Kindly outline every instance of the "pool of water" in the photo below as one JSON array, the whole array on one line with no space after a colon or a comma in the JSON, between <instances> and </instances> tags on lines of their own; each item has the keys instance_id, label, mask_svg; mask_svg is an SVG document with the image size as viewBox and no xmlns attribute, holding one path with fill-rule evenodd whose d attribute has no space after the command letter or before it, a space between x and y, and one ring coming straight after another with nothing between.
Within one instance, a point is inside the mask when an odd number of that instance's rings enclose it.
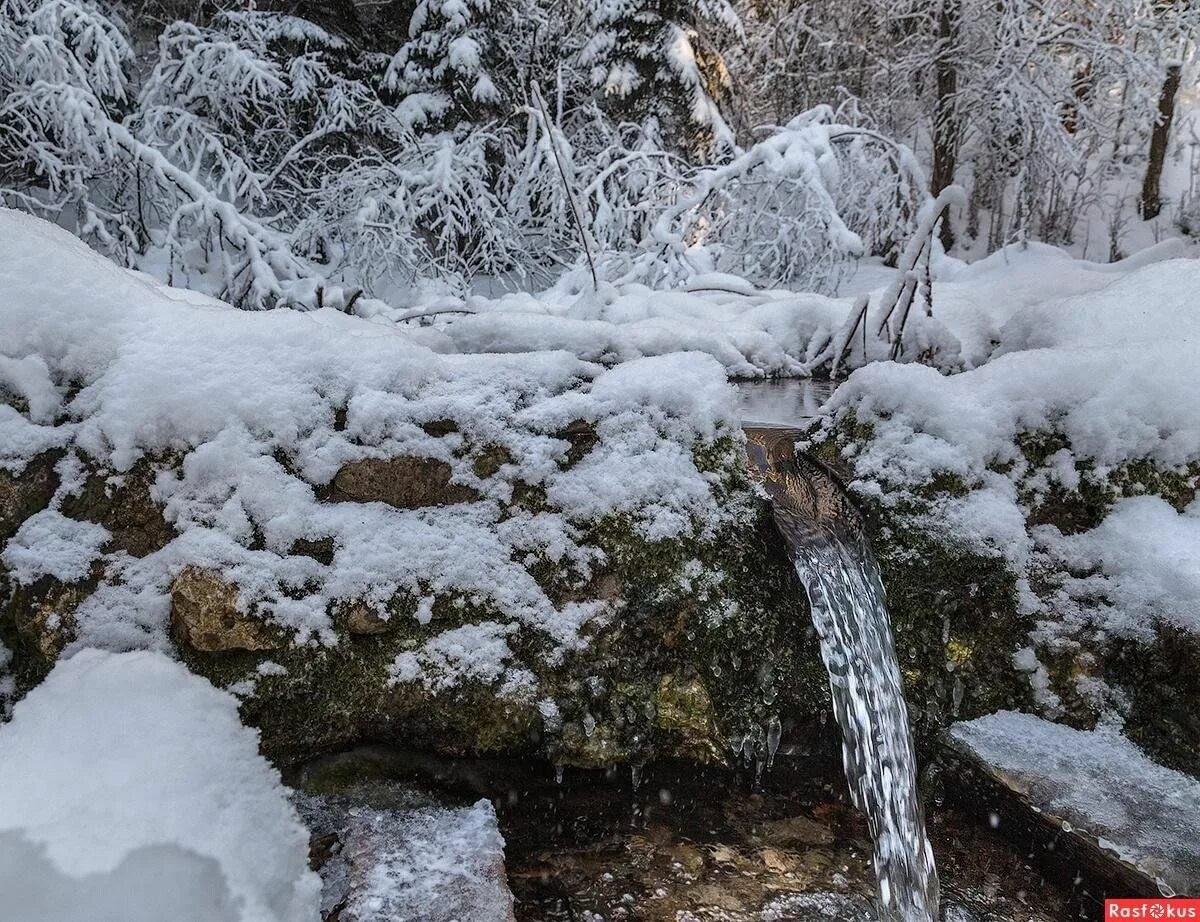
<instances>
[{"instance_id":1,"label":"pool of water","mask_svg":"<svg viewBox=\"0 0 1200 922\"><path fill-rule=\"evenodd\" d=\"M831 395L836 385L829 380L811 379L781 379L736 382L743 424L761 427L799 428L820 414L820 408Z\"/></svg>"}]
</instances>

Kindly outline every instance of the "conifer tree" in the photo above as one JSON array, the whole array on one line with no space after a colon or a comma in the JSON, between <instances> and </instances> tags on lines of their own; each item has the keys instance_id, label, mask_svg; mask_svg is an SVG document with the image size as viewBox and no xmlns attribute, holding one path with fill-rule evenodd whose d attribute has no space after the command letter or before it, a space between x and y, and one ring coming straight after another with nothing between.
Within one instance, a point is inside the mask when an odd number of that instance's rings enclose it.
<instances>
[{"instance_id":1,"label":"conifer tree","mask_svg":"<svg viewBox=\"0 0 1200 922\"><path fill-rule=\"evenodd\" d=\"M698 159L709 159L733 148L734 134L728 122L732 99L731 83L718 41L742 37L741 20L728 0L591 0L590 21L594 35L582 52L583 63L590 68L592 84L603 94L605 106L615 118L638 122L655 121L665 141Z\"/></svg>"}]
</instances>

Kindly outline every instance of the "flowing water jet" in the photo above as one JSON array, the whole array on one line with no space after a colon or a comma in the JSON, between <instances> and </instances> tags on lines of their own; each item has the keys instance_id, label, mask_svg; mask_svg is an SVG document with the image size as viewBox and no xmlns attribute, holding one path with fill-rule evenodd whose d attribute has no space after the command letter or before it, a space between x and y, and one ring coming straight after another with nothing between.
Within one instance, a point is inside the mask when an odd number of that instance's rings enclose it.
<instances>
[{"instance_id":1,"label":"flowing water jet","mask_svg":"<svg viewBox=\"0 0 1200 922\"><path fill-rule=\"evenodd\" d=\"M865 814L874 842L874 858L881 918L901 922L931 922L938 917L938 881L919 798L915 752L879 569L871 552L858 512L834 476L818 463L794 451L795 433L785 429L746 429L753 469L772 501L774 515L808 595L829 679L835 715L842 733L844 768L854 804Z\"/></svg>"}]
</instances>

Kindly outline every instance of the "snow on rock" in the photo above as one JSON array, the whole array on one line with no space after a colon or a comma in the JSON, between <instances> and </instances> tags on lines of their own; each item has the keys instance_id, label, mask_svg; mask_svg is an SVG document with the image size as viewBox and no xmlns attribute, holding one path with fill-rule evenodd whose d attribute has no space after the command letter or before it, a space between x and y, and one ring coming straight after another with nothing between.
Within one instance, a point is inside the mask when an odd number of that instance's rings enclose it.
<instances>
[{"instance_id":1,"label":"snow on rock","mask_svg":"<svg viewBox=\"0 0 1200 922\"><path fill-rule=\"evenodd\" d=\"M66 517L56 510L46 509L26 520L3 549L0 560L19 583L31 583L44 576L50 576L65 582L74 582L86 576L91 565L100 555L100 550L110 537L108 530L94 523L77 521Z\"/></svg>"},{"instance_id":2,"label":"snow on rock","mask_svg":"<svg viewBox=\"0 0 1200 922\"><path fill-rule=\"evenodd\" d=\"M1194 634L1200 634L1200 497L1180 512L1157 496L1128 497L1116 503L1108 516L1094 529L1065 537L1051 531L1045 538L1049 550L1075 573L1093 573L1089 576L1073 577L1066 582L1066 592L1077 598L1101 597L1107 600L1108 623L1111 630L1129 633L1160 618Z\"/></svg>"},{"instance_id":3,"label":"snow on rock","mask_svg":"<svg viewBox=\"0 0 1200 922\"><path fill-rule=\"evenodd\" d=\"M550 658L585 643L579 630L600 612L594 604L552 602L521 562L536 553L585 579L598 554L578 541L578 524L621 514L647 540L695 536L729 517L692 455L695 448L737 433L737 405L717 361L695 354L642 359L608 370L563 351L516 355L439 355L397 328L328 310L243 312L115 267L59 228L23 214L0 208L0 388L17 393L25 413L0 401L0 465L15 473L50 447L67 450L66 464L121 475L146 458L157 470L151 495L177 536L143 558L111 549L102 526L73 522L53 507L28 521L3 552L12 581L25 586L45 575L72 582L101 566L101 584L72 612L76 646L166 648L171 582L189 566L216 573L237 590L237 605L305 640L335 643L330 611L340 604L379 608L392 596L470 595L549 639ZM454 496L419 508L396 508L385 501L327 502L330 485L351 464L417 458L455 490ZM591 427L597 444L583 461L568 464L571 425ZM543 489L554 508L530 512L509 506L517 489ZM291 551L298 542L327 541L329 559ZM481 474L481 454L498 459Z\"/></svg>"},{"instance_id":4,"label":"snow on rock","mask_svg":"<svg viewBox=\"0 0 1200 922\"><path fill-rule=\"evenodd\" d=\"M429 922L513 922L513 900L505 874L503 840L491 802L483 799L470 806L446 806L416 789L377 785L334 796L300 798L299 807L318 837L335 843L320 870L324 883L322 902L323 913L340 907L338 918L344 922L379 922L420 919Z\"/></svg>"},{"instance_id":5,"label":"snow on rock","mask_svg":"<svg viewBox=\"0 0 1200 922\"><path fill-rule=\"evenodd\" d=\"M1159 766L1112 727L1099 727L1092 731L1077 730L1027 714L1005 711L955 725L948 731L953 744L1007 779L1005 783L1025 796L1033 807L1063 822L1063 831L1085 837L1157 882L1164 894L1196 894L1200 889L1200 783L1190 776Z\"/></svg>"},{"instance_id":6,"label":"snow on rock","mask_svg":"<svg viewBox=\"0 0 1200 922\"><path fill-rule=\"evenodd\" d=\"M87 922L102 918L156 922L168 918L182 922L298 922L317 919L319 881L307 866L308 837L273 768L258 754L256 733L240 724L236 700L162 655L146 651L117 654L88 649L58 664L45 681L14 707L12 721L0 728L0 884L5 914L23 922Z\"/></svg>"},{"instance_id":7,"label":"snow on rock","mask_svg":"<svg viewBox=\"0 0 1200 922\"><path fill-rule=\"evenodd\" d=\"M1015 315L1002 329L997 357L973 371L948 377L919 365L877 364L859 370L834 394L833 405L838 411L853 408L860 421L875 423L879 431L868 452L856 461L860 473L904 484L926 479L937 470L977 478L991 465L1020 460L1014 441L1018 433L1053 427L1070 441L1075 456L1108 465L1143 456L1172 466L1200 458L1200 420L1192 410L1200 400L1200 379L1190 371L1200 356L1200 340L1182 334L1195 310L1200 281L1200 260L1175 260L1136 270L1101 292L1035 306Z\"/></svg>"},{"instance_id":8,"label":"snow on rock","mask_svg":"<svg viewBox=\"0 0 1200 922\"><path fill-rule=\"evenodd\" d=\"M1061 574L1054 587L1063 589L1057 613L1089 606L1109 628L1135 635L1157 618L1196 631L1200 626L1200 583L1196 582L1197 510L1135 495L1118 502L1095 531L1064 538L1053 526L1031 527L1027 520L1048 496L1079 491L1082 480L1101 493L1114 490L1109 477L1135 461L1186 480L1200 462L1200 375L1200 339L1191 335L1200 287L1200 259L1169 259L1120 272L1089 269L1085 274L1109 281L1106 287L1088 291L1063 265L1063 278L1046 278L1046 285L1080 285L1085 293L1033 303L1011 313L999 328L992 358L978 368L947 376L923 365L882 363L860 368L836 391L830 403L838 423L849 420L871 426L869 438L844 450L856 478L855 489L896 509L921 498L922 491L937 478L953 477L968 489L942 495L924 519L954 540L1004 556L1022 579L1030 565ZM1028 447L1030 437L1054 442L1042 457ZM1076 580L1068 574L1099 567L1100 575ZM959 282L983 271L971 266L956 275ZM1027 609L1040 604L1027 596ZM1002 290L1004 275L993 279ZM1047 272L1061 261L1049 260Z\"/></svg>"}]
</instances>

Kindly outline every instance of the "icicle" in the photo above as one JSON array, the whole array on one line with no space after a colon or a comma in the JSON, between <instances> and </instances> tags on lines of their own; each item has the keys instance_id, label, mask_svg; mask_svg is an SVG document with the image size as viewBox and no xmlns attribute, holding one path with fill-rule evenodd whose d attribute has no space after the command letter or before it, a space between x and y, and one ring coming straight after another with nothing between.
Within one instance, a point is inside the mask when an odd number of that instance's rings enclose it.
<instances>
[{"instance_id":1,"label":"icicle","mask_svg":"<svg viewBox=\"0 0 1200 922\"><path fill-rule=\"evenodd\" d=\"M772 716L769 720L767 726L767 756L766 765L769 770L772 766L780 744L782 731L781 723L778 716Z\"/></svg>"}]
</instances>

